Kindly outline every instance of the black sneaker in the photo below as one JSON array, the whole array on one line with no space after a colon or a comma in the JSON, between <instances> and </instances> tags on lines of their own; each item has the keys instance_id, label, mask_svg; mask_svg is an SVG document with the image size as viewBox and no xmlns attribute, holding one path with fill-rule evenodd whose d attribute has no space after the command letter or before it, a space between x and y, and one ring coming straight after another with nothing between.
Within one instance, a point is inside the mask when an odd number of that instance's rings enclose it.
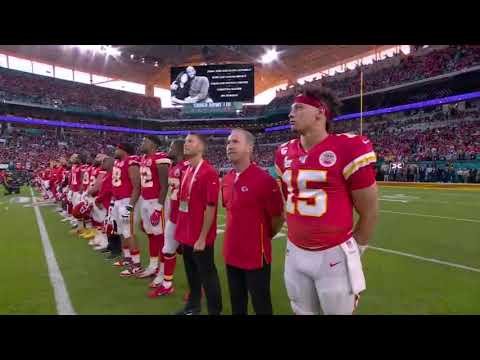
<instances>
[{"instance_id":1,"label":"black sneaker","mask_svg":"<svg viewBox=\"0 0 480 360\"><path fill-rule=\"evenodd\" d=\"M100 253L111 253L111 250L107 249L109 248L105 248L101 250L100 249Z\"/></svg>"},{"instance_id":2,"label":"black sneaker","mask_svg":"<svg viewBox=\"0 0 480 360\"><path fill-rule=\"evenodd\" d=\"M200 315L201 311L201 309L199 308L194 308L186 309L188 308L184 308L174 313L174 315L184 316L185 315Z\"/></svg>"}]
</instances>

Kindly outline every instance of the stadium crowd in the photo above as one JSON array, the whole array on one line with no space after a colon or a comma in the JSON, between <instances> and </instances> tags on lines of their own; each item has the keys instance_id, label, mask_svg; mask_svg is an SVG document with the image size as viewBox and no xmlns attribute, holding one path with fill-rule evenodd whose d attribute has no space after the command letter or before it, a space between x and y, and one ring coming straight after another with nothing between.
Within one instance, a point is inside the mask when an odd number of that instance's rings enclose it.
<instances>
[{"instance_id":1,"label":"stadium crowd","mask_svg":"<svg viewBox=\"0 0 480 360\"><path fill-rule=\"evenodd\" d=\"M212 119L226 114L189 115L183 114L179 108L161 108L160 100L155 97L149 97L137 94L37 75L9 69L0 68L0 99L9 101L14 100L46 105L61 109L71 107L81 108L88 111L102 113L113 113L135 118L178 119L204 118ZM462 45L452 45L442 49L432 50L425 53L414 53L407 55L401 53L389 58L342 73L312 81L311 84L319 84L327 86L333 90L341 97L351 96L359 93L360 85L359 72L361 67L364 71L364 93L407 82L416 81L471 67L480 64L480 46ZM273 101L267 106L244 106L241 112L227 115L231 118L261 116L266 111L270 111L288 106L300 85L296 84L283 91L279 91Z\"/></svg>"},{"instance_id":2,"label":"stadium crowd","mask_svg":"<svg viewBox=\"0 0 480 360\"><path fill-rule=\"evenodd\" d=\"M405 55L401 53L391 58L379 61L369 65L359 66L353 70L348 70L344 73L324 77L308 83L314 85L324 85L335 91L338 96L346 97L358 94L360 90L360 69L364 70L364 93L409 82L417 81L475 66L480 64L480 46L462 45L452 45L443 49L430 51L425 54L415 55L417 54ZM268 110L288 106L300 85L297 84L277 93L277 97L267 106ZM390 66L385 67L388 63Z\"/></svg>"}]
</instances>

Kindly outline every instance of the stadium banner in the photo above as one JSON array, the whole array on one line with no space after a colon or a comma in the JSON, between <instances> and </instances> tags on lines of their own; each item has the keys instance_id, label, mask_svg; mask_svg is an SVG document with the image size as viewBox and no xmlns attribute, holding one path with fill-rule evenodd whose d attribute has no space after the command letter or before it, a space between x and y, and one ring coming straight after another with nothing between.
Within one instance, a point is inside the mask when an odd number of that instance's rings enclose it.
<instances>
[{"instance_id":1,"label":"stadium banner","mask_svg":"<svg viewBox=\"0 0 480 360\"><path fill-rule=\"evenodd\" d=\"M0 164L0 170L8 170L9 168L9 164Z\"/></svg>"},{"instance_id":2,"label":"stadium banner","mask_svg":"<svg viewBox=\"0 0 480 360\"><path fill-rule=\"evenodd\" d=\"M171 85L170 85L172 105L181 106L186 104L207 103L246 102L254 102L254 64L218 64L216 65L207 65L176 67L171 67Z\"/></svg>"},{"instance_id":3,"label":"stadium banner","mask_svg":"<svg viewBox=\"0 0 480 360\"><path fill-rule=\"evenodd\" d=\"M242 107L242 102L222 102L220 103L203 103L185 104L182 109L182 113L187 114L212 113L234 113L238 111L241 111Z\"/></svg>"}]
</instances>

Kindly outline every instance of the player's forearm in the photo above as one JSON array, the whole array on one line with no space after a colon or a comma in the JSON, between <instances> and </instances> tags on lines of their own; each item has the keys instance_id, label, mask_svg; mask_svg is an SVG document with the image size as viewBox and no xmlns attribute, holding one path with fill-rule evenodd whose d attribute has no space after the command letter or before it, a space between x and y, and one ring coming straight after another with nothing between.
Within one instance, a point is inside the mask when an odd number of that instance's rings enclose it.
<instances>
[{"instance_id":1,"label":"player's forearm","mask_svg":"<svg viewBox=\"0 0 480 360\"><path fill-rule=\"evenodd\" d=\"M281 216L277 216L272 218L272 237L279 233L282 228L284 221L284 217L282 214Z\"/></svg>"},{"instance_id":2,"label":"player's forearm","mask_svg":"<svg viewBox=\"0 0 480 360\"><path fill-rule=\"evenodd\" d=\"M132 195L131 195L129 204L130 206L135 207L136 204L139 198L140 194L140 186L135 186L132 191Z\"/></svg>"},{"instance_id":3,"label":"player's forearm","mask_svg":"<svg viewBox=\"0 0 480 360\"><path fill-rule=\"evenodd\" d=\"M354 237L358 244L363 245L367 245L373 234L378 218L378 214L376 210L374 210L366 213L361 214L359 219L355 226L352 236Z\"/></svg>"},{"instance_id":4,"label":"player's forearm","mask_svg":"<svg viewBox=\"0 0 480 360\"><path fill-rule=\"evenodd\" d=\"M213 206L208 206L208 204L204 213L204 219L201 230L200 235L201 238L206 238L207 235L213 223L214 219L215 211L215 207Z\"/></svg>"},{"instance_id":5,"label":"player's forearm","mask_svg":"<svg viewBox=\"0 0 480 360\"><path fill-rule=\"evenodd\" d=\"M158 200L161 205L164 206L165 200L168 192L168 188L162 185L162 188L159 195L159 200Z\"/></svg>"}]
</instances>

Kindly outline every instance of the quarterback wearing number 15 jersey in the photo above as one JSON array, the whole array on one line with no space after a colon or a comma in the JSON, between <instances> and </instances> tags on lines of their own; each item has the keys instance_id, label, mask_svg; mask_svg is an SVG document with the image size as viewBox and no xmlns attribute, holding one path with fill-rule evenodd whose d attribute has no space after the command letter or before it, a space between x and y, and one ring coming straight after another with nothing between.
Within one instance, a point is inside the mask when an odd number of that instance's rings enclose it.
<instances>
[{"instance_id":1,"label":"quarterback wearing number 15 jersey","mask_svg":"<svg viewBox=\"0 0 480 360\"><path fill-rule=\"evenodd\" d=\"M375 183L375 172L372 164L376 162L376 157L370 141L364 137L347 134L330 134L321 142L317 144L307 151L303 149L299 139L295 139L281 145L277 150L275 156L275 167L282 181L282 188L285 199L285 209L287 217L288 233L289 240L298 247L309 250L324 250L339 245L351 237L353 225L353 203L350 195L351 191L369 187Z\"/></svg>"}]
</instances>

